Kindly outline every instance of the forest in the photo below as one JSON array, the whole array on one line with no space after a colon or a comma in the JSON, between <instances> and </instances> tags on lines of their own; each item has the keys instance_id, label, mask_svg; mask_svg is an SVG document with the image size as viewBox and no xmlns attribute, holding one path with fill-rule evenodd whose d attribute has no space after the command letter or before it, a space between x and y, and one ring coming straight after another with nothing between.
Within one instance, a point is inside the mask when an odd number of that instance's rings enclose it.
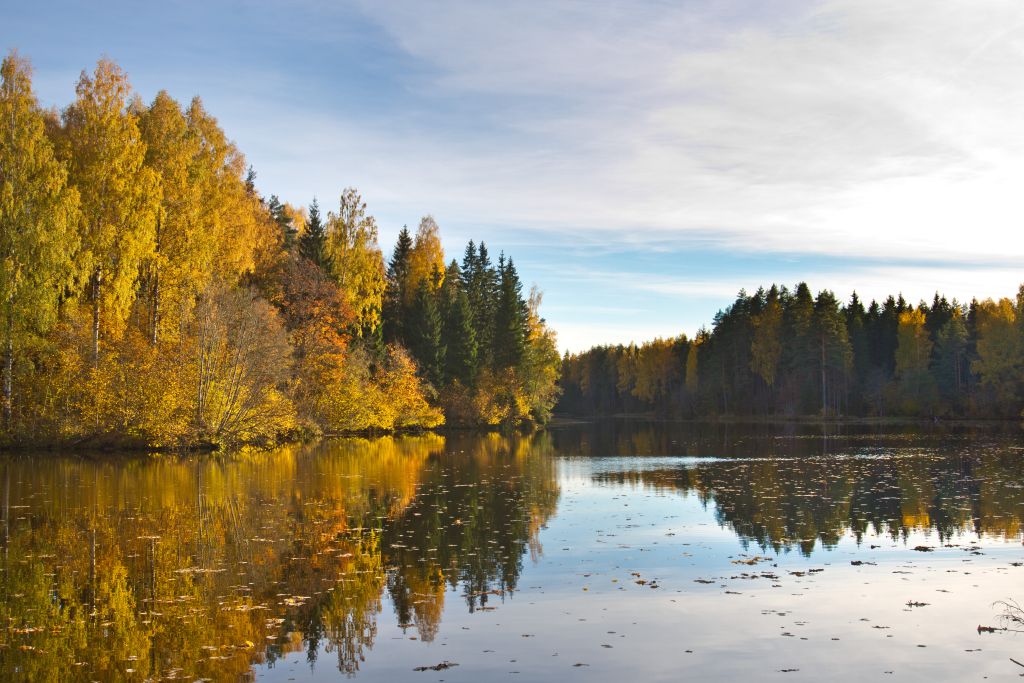
<instances>
[{"instance_id":1,"label":"forest","mask_svg":"<svg viewBox=\"0 0 1024 683\"><path fill-rule=\"evenodd\" d=\"M1024 285L1012 299L973 301L965 305L936 294L932 303L908 304L902 296L890 296L881 303L873 301L866 306L855 293L844 305L827 289L814 296L805 282L791 289L774 285L750 295L741 290L733 303L715 316L711 330L701 329L692 340L682 336L626 346L601 346L563 358L560 410L573 414L655 413L661 416L692 419L731 417L880 417L1004 419L1021 417L1024 406Z\"/></svg>"},{"instance_id":2,"label":"forest","mask_svg":"<svg viewBox=\"0 0 1024 683\"><path fill-rule=\"evenodd\" d=\"M341 190L337 205L323 213L316 198L305 208L257 193L254 170L197 96L185 107L163 90L148 104L132 91L125 71L105 58L78 80L75 100L61 111L42 108L33 92L30 62L13 51L3 60L0 87L0 318L3 364L3 445L183 447L273 443L310 435L434 428L441 425L490 426L545 422L555 402L560 361L554 335L540 316L540 291L524 292L514 261L502 253L495 260L484 243L469 242L461 259L446 260L437 223L427 215L413 232L403 228L388 260L379 246L377 224L357 190Z\"/></svg>"}]
</instances>

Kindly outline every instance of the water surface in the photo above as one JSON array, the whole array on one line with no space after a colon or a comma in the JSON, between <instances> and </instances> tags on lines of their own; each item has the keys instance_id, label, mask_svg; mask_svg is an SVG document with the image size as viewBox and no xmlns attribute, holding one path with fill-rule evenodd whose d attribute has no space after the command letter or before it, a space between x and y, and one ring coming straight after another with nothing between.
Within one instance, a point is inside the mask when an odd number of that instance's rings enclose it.
<instances>
[{"instance_id":1,"label":"water surface","mask_svg":"<svg viewBox=\"0 0 1024 683\"><path fill-rule=\"evenodd\" d=\"M0 677L4 680L267 680L468 681L777 680L1003 680L1023 672L1009 658L1024 661L1024 634L978 632L978 626L1000 626L998 600L1024 599L1024 443L1019 432L865 429L837 433L817 427L747 428L617 422L554 429L533 436L436 436L339 440L235 457L22 457L3 460L3 560L0 578Z\"/></svg>"}]
</instances>

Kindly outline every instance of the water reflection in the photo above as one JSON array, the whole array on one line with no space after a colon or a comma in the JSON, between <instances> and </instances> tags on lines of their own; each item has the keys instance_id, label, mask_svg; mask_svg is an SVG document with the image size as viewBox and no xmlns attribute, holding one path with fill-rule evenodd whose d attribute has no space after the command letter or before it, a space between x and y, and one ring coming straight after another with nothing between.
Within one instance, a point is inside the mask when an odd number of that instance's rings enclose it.
<instances>
[{"instance_id":1,"label":"water reflection","mask_svg":"<svg viewBox=\"0 0 1024 683\"><path fill-rule=\"evenodd\" d=\"M542 530L557 510L566 463L582 462L587 483L626 494L666 493L665 511L678 496L694 496L744 543L775 551L831 549L845 536L907 538L917 531L934 530L943 542L965 533L1018 540L1024 511L1024 465L1017 437L942 431L920 434L848 430L823 434L808 427L747 429L624 423L559 429L527 437L481 436L350 439L232 458L23 458L3 461L3 561L0 579L0 680L89 680L177 678L231 680L250 677L253 666L297 658L355 675L374 646L385 611L409 637L430 643L440 638L443 614L489 612L519 590L522 575L542 556ZM566 528L606 529L616 518L586 517L569 507ZM539 622L548 618L542 607L530 608Z\"/></svg>"},{"instance_id":2,"label":"water reflection","mask_svg":"<svg viewBox=\"0 0 1024 683\"><path fill-rule=\"evenodd\" d=\"M832 549L849 532L860 542L867 536L890 535L893 539L906 538L914 530L934 529L942 543L968 532L1007 539L1019 537L1024 509L1024 463L1018 455L1003 454L981 459L962 457L923 456L911 458L804 458L761 460L712 460L706 463L654 469L625 469L593 475L598 482L694 493L705 503L713 504L719 522L730 527L744 540L778 552L795 548L809 556L817 545Z\"/></svg>"},{"instance_id":3,"label":"water reflection","mask_svg":"<svg viewBox=\"0 0 1024 683\"><path fill-rule=\"evenodd\" d=\"M612 422L556 432L558 453L580 457L615 457L616 466L597 469L592 478L599 483L696 493L703 502L714 506L718 522L733 529L741 539L778 552L795 548L808 556L817 545L831 549L849 532L860 542L867 534L906 538L911 531L934 529L943 543L964 532L1009 539L1021 536L1024 515L1024 461L1015 430L1003 435L990 428L978 431L941 427L923 433L870 427L789 424L781 426L759 425L743 429L732 425L694 425ZM627 457L667 455L692 457L665 459L669 466L647 466L645 459Z\"/></svg>"},{"instance_id":4,"label":"water reflection","mask_svg":"<svg viewBox=\"0 0 1024 683\"><path fill-rule=\"evenodd\" d=\"M397 439L349 440L226 460L23 460L4 463L4 552L0 614L5 628L0 646L0 678L5 680L136 679L171 676L229 679L246 674L254 663L266 663L302 649L314 660L324 640L342 672L355 672L374 640L385 588L405 621L416 623L425 639L436 634L447 585L463 585L470 606L484 606L487 596L515 590L525 549L538 548L537 532L556 506L558 491L550 461L535 443L495 435L446 445L442 437L430 435Z\"/></svg>"}]
</instances>

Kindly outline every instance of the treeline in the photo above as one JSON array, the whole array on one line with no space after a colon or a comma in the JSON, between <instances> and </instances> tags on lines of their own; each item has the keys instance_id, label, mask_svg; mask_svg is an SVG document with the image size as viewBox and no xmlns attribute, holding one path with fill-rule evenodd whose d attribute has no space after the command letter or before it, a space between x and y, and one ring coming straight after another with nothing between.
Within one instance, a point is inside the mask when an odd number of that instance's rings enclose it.
<instances>
[{"instance_id":1,"label":"treeline","mask_svg":"<svg viewBox=\"0 0 1024 683\"><path fill-rule=\"evenodd\" d=\"M638 346L603 346L563 358L561 410L579 415L654 411L665 416L692 418L727 416L883 416L1007 418L1021 415L1024 404L1024 285L1013 299L987 300L964 305L936 294L931 304L910 305L900 296L865 305L855 294L843 305L827 290L814 297L806 284L801 283L793 290L775 286L749 295L741 290L734 303L716 315L711 331L703 329L693 338L657 339Z\"/></svg>"},{"instance_id":2,"label":"treeline","mask_svg":"<svg viewBox=\"0 0 1024 683\"><path fill-rule=\"evenodd\" d=\"M92 74L82 73L73 103L61 112L41 109L33 92L29 63L13 52L3 61L0 88L0 336L3 346L3 444L114 442L153 446L269 442L302 434L434 427L444 423L494 425L546 420L555 399L559 360L553 336L539 316L540 293L525 296L512 260L501 255L495 266L484 244L470 244L462 262L445 263L438 227L431 217L424 218L414 238L404 229L388 265L378 244L377 225L356 189L342 191L337 209L322 215L316 199L307 209L260 196L244 157L196 97L184 108L163 90L148 105L132 93L125 73L114 63L102 59Z\"/></svg>"}]
</instances>

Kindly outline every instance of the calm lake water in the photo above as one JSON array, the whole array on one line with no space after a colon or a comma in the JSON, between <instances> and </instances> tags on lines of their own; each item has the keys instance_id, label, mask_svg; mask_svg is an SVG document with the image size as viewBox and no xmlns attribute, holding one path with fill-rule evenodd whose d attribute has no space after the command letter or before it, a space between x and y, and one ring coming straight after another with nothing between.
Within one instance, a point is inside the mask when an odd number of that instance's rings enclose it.
<instances>
[{"instance_id":1,"label":"calm lake water","mask_svg":"<svg viewBox=\"0 0 1024 683\"><path fill-rule=\"evenodd\" d=\"M2 459L3 556L0 580L0 680L212 680L323 681L350 678L368 681L984 680L1006 680L1024 673L1024 633L979 633L978 626L1000 626L998 600L1024 600L1024 441L1019 430L905 432L896 430L806 427L746 428L620 422L552 429L526 438L491 435L338 440L237 457L23 457Z\"/></svg>"}]
</instances>

